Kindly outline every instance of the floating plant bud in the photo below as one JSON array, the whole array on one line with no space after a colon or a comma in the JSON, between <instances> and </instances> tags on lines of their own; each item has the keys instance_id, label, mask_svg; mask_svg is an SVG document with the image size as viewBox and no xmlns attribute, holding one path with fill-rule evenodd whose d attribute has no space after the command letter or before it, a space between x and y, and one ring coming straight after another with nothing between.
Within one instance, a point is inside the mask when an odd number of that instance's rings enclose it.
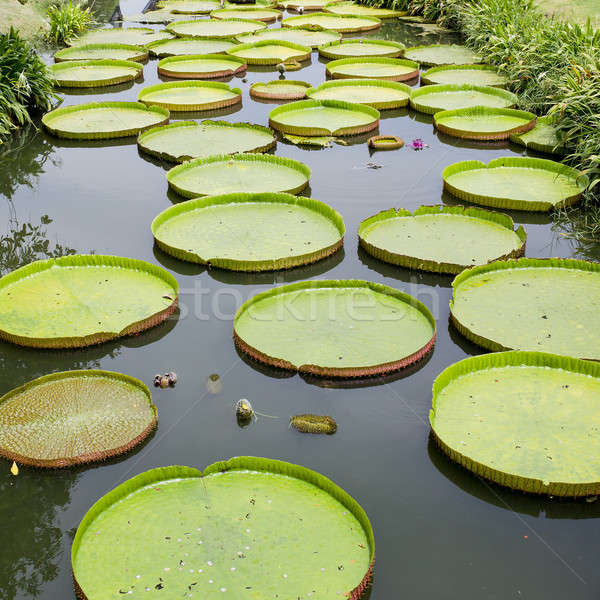
<instances>
[{"instance_id":1,"label":"floating plant bud","mask_svg":"<svg viewBox=\"0 0 600 600\"><path fill-rule=\"evenodd\" d=\"M221 379L219 375L214 373L207 377L206 384L206 388L209 393L214 394L218 394L222 392L223 388L223 384Z\"/></svg>"},{"instance_id":2,"label":"floating plant bud","mask_svg":"<svg viewBox=\"0 0 600 600\"><path fill-rule=\"evenodd\" d=\"M160 387L164 389L165 388L169 387L169 380L168 376L164 375L166 376L162 376L160 382Z\"/></svg>"},{"instance_id":3,"label":"floating plant bud","mask_svg":"<svg viewBox=\"0 0 600 600\"><path fill-rule=\"evenodd\" d=\"M240 399L236 404L235 409L238 422L242 426L248 424L254 415L254 411L250 402L246 399Z\"/></svg>"},{"instance_id":4,"label":"floating plant bud","mask_svg":"<svg viewBox=\"0 0 600 600\"><path fill-rule=\"evenodd\" d=\"M331 416L308 414L303 414L290 417L290 425L294 427L297 430L304 433L315 433L334 434L337 430L337 423Z\"/></svg>"},{"instance_id":5,"label":"floating plant bud","mask_svg":"<svg viewBox=\"0 0 600 600\"><path fill-rule=\"evenodd\" d=\"M167 380L168 378L169 385L173 386L176 385L178 378L177 379L177 374L174 372L169 372L167 375Z\"/></svg>"},{"instance_id":6,"label":"floating plant bud","mask_svg":"<svg viewBox=\"0 0 600 600\"><path fill-rule=\"evenodd\" d=\"M161 384L162 375L160 374L155 374L153 382L155 387L159 387Z\"/></svg>"}]
</instances>

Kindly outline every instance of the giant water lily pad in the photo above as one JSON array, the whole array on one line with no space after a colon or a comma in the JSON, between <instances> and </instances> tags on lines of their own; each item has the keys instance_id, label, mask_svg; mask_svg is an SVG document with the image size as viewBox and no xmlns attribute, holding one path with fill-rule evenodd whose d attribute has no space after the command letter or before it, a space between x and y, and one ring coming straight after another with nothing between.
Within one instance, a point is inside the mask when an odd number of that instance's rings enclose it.
<instances>
[{"instance_id":1,"label":"giant water lily pad","mask_svg":"<svg viewBox=\"0 0 600 600\"><path fill-rule=\"evenodd\" d=\"M276 9L253 6L239 6L235 7L231 6L227 8L219 9L210 12L212 18L219 19L230 19L234 18L258 20L267 23L273 23L282 16L282 12Z\"/></svg>"},{"instance_id":2,"label":"giant water lily pad","mask_svg":"<svg viewBox=\"0 0 600 600\"><path fill-rule=\"evenodd\" d=\"M597 434L600 424L600 366L594 363L538 352L504 352L469 358L449 367L438 376L433 387L433 406L430 412L430 422L435 439L443 451L453 460L483 478L517 490L554 496L586 496L600 494L600 463L592 458L600 454L600 438Z\"/></svg>"},{"instance_id":3,"label":"giant water lily pad","mask_svg":"<svg viewBox=\"0 0 600 600\"><path fill-rule=\"evenodd\" d=\"M344 79L325 82L316 88L312 88L307 91L307 97L318 100L339 100L367 105L379 110L403 107L408 105L411 93L411 88L403 83L391 81L372 79L361 79L357 80Z\"/></svg>"},{"instance_id":4,"label":"giant water lily pad","mask_svg":"<svg viewBox=\"0 0 600 600\"><path fill-rule=\"evenodd\" d=\"M312 31L313 30L297 27L287 27L285 28L277 28L265 29L256 33L236 36L237 41L244 43L250 43L263 40L280 40L298 44L315 48L321 45L337 40L341 39L342 34L335 31L322 30Z\"/></svg>"},{"instance_id":5,"label":"giant water lily pad","mask_svg":"<svg viewBox=\"0 0 600 600\"><path fill-rule=\"evenodd\" d=\"M403 54L406 58L417 62L423 66L456 65L475 64L483 62L483 58L465 46L453 44L441 44L439 45L419 46L407 48Z\"/></svg>"},{"instance_id":6,"label":"giant water lily pad","mask_svg":"<svg viewBox=\"0 0 600 600\"><path fill-rule=\"evenodd\" d=\"M57 85L61 87L70 87L79 88L98 87L114 85L134 80L143 74L143 66L137 62L118 60L87 60L83 61L66 61L57 63L48 67Z\"/></svg>"},{"instance_id":7,"label":"giant water lily pad","mask_svg":"<svg viewBox=\"0 0 600 600\"><path fill-rule=\"evenodd\" d=\"M527 132L536 125L536 116L532 113L513 109L476 106L478 107L441 111L434 115L434 125L441 132L451 136L465 139L486 140L507 140L511 134Z\"/></svg>"},{"instance_id":8,"label":"giant water lily pad","mask_svg":"<svg viewBox=\"0 0 600 600\"><path fill-rule=\"evenodd\" d=\"M432 349L435 339L435 321L426 307L416 299L398 290L379 284L364 281L316 280L278 287L256 295L241 306L234 319L234 338L239 348L257 360L274 366L305 373L346 377L377 375L403 368L425 356Z\"/></svg>"},{"instance_id":9,"label":"giant water lily pad","mask_svg":"<svg viewBox=\"0 0 600 600\"><path fill-rule=\"evenodd\" d=\"M226 83L214 82L182 81L158 84L146 87L139 92L138 100L149 106L155 105L164 107L172 111L190 111L215 110L241 103L241 88L230 88Z\"/></svg>"},{"instance_id":10,"label":"giant water lily pad","mask_svg":"<svg viewBox=\"0 0 600 600\"><path fill-rule=\"evenodd\" d=\"M275 65L290 60L303 61L310 60L311 52L311 48L289 42L274 40L263 40L251 43L240 44L227 51L228 54L243 59L247 64L260 65Z\"/></svg>"},{"instance_id":11,"label":"giant water lily pad","mask_svg":"<svg viewBox=\"0 0 600 600\"><path fill-rule=\"evenodd\" d=\"M233 156L223 155L216 155L203 159L196 159L175 167L167 173L167 179L170 187L179 194L189 198L199 196L246 192L254 193L267 192L279 192L298 193L307 186L310 176L310 170L306 165L295 160L277 156L257 154L238 154Z\"/></svg>"},{"instance_id":12,"label":"giant water lily pad","mask_svg":"<svg viewBox=\"0 0 600 600\"><path fill-rule=\"evenodd\" d=\"M123 44L88 44L69 47L60 50L55 53L54 58L56 63L67 61L96 60L121 60L141 62L145 61L148 57L148 51L138 46Z\"/></svg>"},{"instance_id":13,"label":"giant water lily pad","mask_svg":"<svg viewBox=\"0 0 600 600\"><path fill-rule=\"evenodd\" d=\"M596 263L563 259L521 259L517 261L500 261L466 271L457 276L453 284L453 299L450 306L452 319L459 331L469 339L486 348L496 351L513 349L532 351L543 351L581 358L600 360L600 338L597 334L600 323L600 266Z\"/></svg>"},{"instance_id":14,"label":"giant water lily pad","mask_svg":"<svg viewBox=\"0 0 600 600\"><path fill-rule=\"evenodd\" d=\"M142 131L151 127L168 123L169 119L169 111L160 107L146 107L143 103L131 102L101 102L82 104L56 109L44 115L42 121L45 128L51 133L59 137L73 139L107 139L137 135Z\"/></svg>"},{"instance_id":15,"label":"giant water lily pad","mask_svg":"<svg viewBox=\"0 0 600 600\"><path fill-rule=\"evenodd\" d=\"M259 194L242 193L217 196L192 200L172 206L156 217L152 224L152 231L158 246L164 251L182 260L238 271L260 271L284 269L311 263L331 255L342 246L345 229L341 215L322 202L309 198L297 197L290 194L263 193Z\"/></svg>"},{"instance_id":16,"label":"giant water lily pad","mask_svg":"<svg viewBox=\"0 0 600 600\"><path fill-rule=\"evenodd\" d=\"M410 60L380 57L364 57L360 58L354 58L340 59L329 62L326 67L327 74L334 79L343 78L358 79L362 78L371 79L379 79L397 81L407 81L415 79L419 73L419 69L418 64Z\"/></svg>"},{"instance_id":17,"label":"giant water lily pad","mask_svg":"<svg viewBox=\"0 0 600 600\"><path fill-rule=\"evenodd\" d=\"M367 516L357 502L329 479L304 467L275 460L252 457L237 457L208 466L203 473L195 468L176 466L153 469L125 482L99 500L85 515L74 539L71 558L76 589L81 597L91 600L124 594L158 596L170 599L186 596L236 598L246 597L269 598L285 595L290 598L322 597L333 598L339 591L342 597L359 598L370 580L374 558L373 532Z\"/></svg>"},{"instance_id":18,"label":"giant water lily pad","mask_svg":"<svg viewBox=\"0 0 600 600\"><path fill-rule=\"evenodd\" d=\"M113 44L115 43L128 45L143 46L155 41L164 39L168 39L174 37L167 31L155 31L149 28L113 28L109 29L99 29L90 31L68 41L69 46L79 46L93 44Z\"/></svg>"},{"instance_id":19,"label":"giant water lily pad","mask_svg":"<svg viewBox=\"0 0 600 600\"><path fill-rule=\"evenodd\" d=\"M521 134L510 134L510 140L515 143L526 147L526 148L549 154L561 155L565 154L565 149L559 137L559 131L555 121L552 117L538 117L535 127L529 131Z\"/></svg>"},{"instance_id":20,"label":"giant water lily pad","mask_svg":"<svg viewBox=\"0 0 600 600\"><path fill-rule=\"evenodd\" d=\"M438 206L422 206L413 213L404 209L389 209L366 219L360 225L358 233L361 246L370 254L383 261L410 268L443 273L458 273L467 268L496 260L522 256L525 250L526 234L521 226L515 233L512 219L506 215L473 208Z\"/></svg>"},{"instance_id":21,"label":"giant water lily pad","mask_svg":"<svg viewBox=\"0 0 600 600\"><path fill-rule=\"evenodd\" d=\"M379 18L364 16L360 17L356 16L334 15L330 13L322 12L317 12L304 15L289 17L282 20L282 27L303 27L317 29L323 29L334 30L343 33L348 33L366 31L377 29L381 26L381 22Z\"/></svg>"},{"instance_id":22,"label":"giant water lily pad","mask_svg":"<svg viewBox=\"0 0 600 600\"><path fill-rule=\"evenodd\" d=\"M458 85L465 84L499 87L505 87L509 82L508 78L498 72L495 67L487 65L475 65L448 65L430 68L421 74L421 83L425 85L434 84L454 84Z\"/></svg>"},{"instance_id":23,"label":"giant water lily pad","mask_svg":"<svg viewBox=\"0 0 600 600\"><path fill-rule=\"evenodd\" d=\"M476 86L468 84L446 84L444 85L429 85L413 91L411 95L410 104L413 109L428 114L434 114L440 111L470 108L477 106L484 106L496 108L509 108L515 106L518 100L516 95L506 90L489 86Z\"/></svg>"},{"instance_id":24,"label":"giant water lily pad","mask_svg":"<svg viewBox=\"0 0 600 600\"><path fill-rule=\"evenodd\" d=\"M89 255L73 255L59 258L33 262L0 278L0 338L22 345L43 348L71 348L85 346L140 332L158 324L167 318L177 307L178 284L170 274L161 268L143 261L113 256Z\"/></svg>"},{"instance_id":25,"label":"giant water lily pad","mask_svg":"<svg viewBox=\"0 0 600 600\"><path fill-rule=\"evenodd\" d=\"M272 110L269 115L269 126L284 133L303 136L344 135L354 135L367 132L377 128L379 124L379 113L376 109L360 104L331 100L318 100L311 99L295 102L280 106Z\"/></svg>"},{"instance_id":26,"label":"giant water lily pad","mask_svg":"<svg viewBox=\"0 0 600 600\"><path fill-rule=\"evenodd\" d=\"M258 82L251 85L249 92L252 97L270 100L297 100L305 98L307 91L311 86L309 83L299 81L285 80L275 80L268 82Z\"/></svg>"},{"instance_id":27,"label":"giant water lily pad","mask_svg":"<svg viewBox=\"0 0 600 600\"><path fill-rule=\"evenodd\" d=\"M442 173L445 189L455 196L473 203L507 209L517 210L546 211L558 207L571 205L579 200L588 184L588 178L579 171L557 162L541 159L518 157L505 157L490 161L488 165L480 161L464 161L448 166Z\"/></svg>"},{"instance_id":28,"label":"giant water lily pad","mask_svg":"<svg viewBox=\"0 0 600 600\"><path fill-rule=\"evenodd\" d=\"M0 455L20 463L41 467L62 467L102 460L127 452L146 438L156 426L157 416L148 388L139 380L119 373L95 370L56 373L35 379L0 398Z\"/></svg>"},{"instance_id":29,"label":"giant water lily pad","mask_svg":"<svg viewBox=\"0 0 600 600\"><path fill-rule=\"evenodd\" d=\"M349 39L332 42L319 47L319 54L325 58L336 59L356 57L388 57L393 58L401 55L405 47L402 43L385 40L353 39Z\"/></svg>"},{"instance_id":30,"label":"giant water lily pad","mask_svg":"<svg viewBox=\"0 0 600 600\"><path fill-rule=\"evenodd\" d=\"M287 10L294 11L302 10L303 11L322 11L327 4L331 3L331 0L280 0L277 5Z\"/></svg>"},{"instance_id":31,"label":"giant water lily pad","mask_svg":"<svg viewBox=\"0 0 600 600\"><path fill-rule=\"evenodd\" d=\"M168 57L160 60L158 64L158 74L175 78L190 79L197 79L218 78L231 76L245 71L247 67L246 62L242 59L233 56L214 54L208 54L204 55L189 55Z\"/></svg>"},{"instance_id":32,"label":"giant water lily pad","mask_svg":"<svg viewBox=\"0 0 600 600\"><path fill-rule=\"evenodd\" d=\"M369 6L350 1L343 1L339 2L332 2L327 5L324 10L329 13L340 15L365 16L376 17L380 19L389 19L407 15L407 11L399 11L391 9Z\"/></svg>"},{"instance_id":33,"label":"giant water lily pad","mask_svg":"<svg viewBox=\"0 0 600 600\"><path fill-rule=\"evenodd\" d=\"M169 0L159 3L160 7L176 14L207 14L220 7L220 0Z\"/></svg>"},{"instance_id":34,"label":"giant water lily pad","mask_svg":"<svg viewBox=\"0 0 600 600\"><path fill-rule=\"evenodd\" d=\"M160 58L184 55L196 55L225 53L229 49L236 45L235 40L225 39L206 39L187 37L165 40L161 40L151 43L147 47L151 55Z\"/></svg>"},{"instance_id":35,"label":"giant water lily pad","mask_svg":"<svg viewBox=\"0 0 600 600\"><path fill-rule=\"evenodd\" d=\"M145 13L137 13L125 15L123 16L122 21L146 24L165 24L177 20L181 20L187 18L165 9L146 11Z\"/></svg>"},{"instance_id":36,"label":"giant water lily pad","mask_svg":"<svg viewBox=\"0 0 600 600\"><path fill-rule=\"evenodd\" d=\"M258 20L234 19L213 19L209 20L194 20L177 22L169 25L166 29L179 37L216 38L228 38L235 37L246 34L250 34L260 30L266 28L266 24Z\"/></svg>"},{"instance_id":37,"label":"giant water lily pad","mask_svg":"<svg viewBox=\"0 0 600 600\"><path fill-rule=\"evenodd\" d=\"M198 123L191 121L182 121L165 126L153 128L141 134L138 138L138 147L143 151L162 159L174 162L182 162L196 158L204 158L216 154L233 154L243 152L264 152L275 146L276 142L272 131L268 128L247 123L231 123L223 121L205 121Z\"/></svg>"}]
</instances>

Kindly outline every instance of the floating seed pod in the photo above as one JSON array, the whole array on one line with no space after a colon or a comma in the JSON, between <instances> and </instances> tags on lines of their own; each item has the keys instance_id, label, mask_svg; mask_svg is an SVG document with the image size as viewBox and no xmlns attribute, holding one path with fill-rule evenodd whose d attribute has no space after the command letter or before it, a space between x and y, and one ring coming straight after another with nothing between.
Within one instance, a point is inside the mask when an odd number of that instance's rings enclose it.
<instances>
[{"instance_id":1,"label":"floating seed pod","mask_svg":"<svg viewBox=\"0 0 600 600\"><path fill-rule=\"evenodd\" d=\"M214 373L207 377L206 383L206 387L207 391L211 394L218 394L222 392L223 388L223 384L221 379L219 375Z\"/></svg>"},{"instance_id":2,"label":"floating seed pod","mask_svg":"<svg viewBox=\"0 0 600 600\"><path fill-rule=\"evenodd\" d=\"M304 433L327 434L334 434L337 430L337 423L332 417L323 415L305 414L290 417L290 425L294 427L297 430Z\"/></svg>"},{"instance_id":3,"label":"floating seed pod","mask_svg":"<svg viewBox=\"0 0 600 600\"><path fill-rule=\"evenodd\" d=\"M254 415L254 411L250 402L246 399L240 399L236 404L235 409L237 418L239 422L245 423L251 420Z\"/></svg>"},{"instance_id":4,"label":"floating seed pod","mask_svg":"<svg viewBox=\"0 0 600 600\"><path fill-rule=\"evenodd\" d=\"M177 375L175 372L169 372L166 376L168 380L170 386L175 386L178 380Z\"/></svg>"},{"instance_id":5,"label":"floating seed pod","mask_svg":"<svg viewBox=\"0 0 600 600\"><path fill-rule=\"evenodd\" d=\"M154 377L153 382L155 387L159 387L161 382L162 376L161 374L156 374Z\"/></svg>"},{"instance_id":6,"label":"floating seed pod","mask_svg":"<svg viewBox=\"0 0 600 600\"><path fill-rule=\"evenodd\" d=\"M164 389L165 388L169 387L169 380L168 376L164 375L166 376L162 376L160 380L160 387Z\"/></svg>"}]
</instances>

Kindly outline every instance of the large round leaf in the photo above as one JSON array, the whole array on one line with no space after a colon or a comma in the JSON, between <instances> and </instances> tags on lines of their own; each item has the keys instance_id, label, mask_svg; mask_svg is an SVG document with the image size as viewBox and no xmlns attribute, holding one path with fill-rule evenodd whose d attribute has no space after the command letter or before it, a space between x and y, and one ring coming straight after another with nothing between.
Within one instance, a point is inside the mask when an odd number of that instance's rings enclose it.
<instances>
[{"instance_id":1,"label":"large round leaf","mask_svg":"<svg viewBox=\"0 0 600 600\"><path fill-rule=\"evenodd\" d=\"M188 79L198 79L219 78L231 76L245 71L247 67L246 62L242 59L232 56L217 54L208 54L204 55L188 55L168 57L160 60L158 64L158 73L161 75L175 78Z\"/></svg>"},{"instance_id":2,"label":"large round leaf","mask_svg":"<svg viewBox=\"0 0 600 600\"><path fill-rule=\"evenodd\" d=\"M600 266L596 263L563 259L521 259L517 261L500 261L466 271L457 276L453 283L453 299L450 306L452 319L460 332L479 345L495 351L510 350L544 351L581 358L600 360L600 313L598 309L600 301Z\"/></svg>"},{"instance_id":3,"label":"large round leaf","mask_svg":"<svg viewBox=\"0 0 600 600\"><path fill-rule=\"evenodd\" d=\"M89 255L74 255L33 262L0 278L0 338L22 345L43 348L62 348L81 347L140 332L160 323L171 315L177 306L179 286L173 276L161 268L143 261L113 256Z\"/></svg>"},{"instance_id":4,"label":"large round leaf","mask_svg":"<svg viewBox=\"0 0 600 600\"><path fill-rule=\"evenodd\" d=\"M421 75L421 82L423 85L434 84L455 84L459 85L464 84L489 86L498 87L505 87L508 83L508 78L498 72L496 68L488 65L444 65L446 66L433 67L425 71Z\"/></svg>"},{"instance_id":5,"label":"large round leaf","mask_svg":"<svg viewBox=\"0 0 600 600\"><path fill-rule=\"evenodd\" d=\"M517 105L518 99L516 95L503 89L489 86L478 86L467 84L447 84L443 85L429 85L413 91L411 95L410 104L413 109L428 114L434 114L440 111L452 110L482 106L497 108L509 108Z\"/></svg>"},{"instance_id":6,"label":"large round leaf","mask_svg":"<svg viewBox=\"0 0 600 600\"><path fill-rule=\"evenodd\" d=\"M535 127L529 131L521 134L511 134L510 140L515 143L537 151L550 154L563 155L566 151L559 137L559 131L555 120L551 117L538 117Z\"/></svg>"},{"instance_id":7,"label":"large round leaf","mask_svg":"<svg viewBox=\"0 0 600 600\"><path fill-rule=\"evenodd\" d=\"M505 352L469 358L453 365L439 375L433 386L433 407L430 413L432 431L442 450L453 460L482 477L508 487L530 493L547 494L553 496L586 496L600 494L600 463L595 459L600 453L600 366L594 363L538 352Z\"/></svg>"},{"instance_id":8,"label":"large round leaf","mask_svg":"<svg viewBox=\"0 0 600 600\"><path fill-rule=\"evenodd\" d=\"M401 55L405 47L404 45L398 42L385 40L353 39L349 39L332 42L319 47L319 54L325 58L336 59L355 57L388 57L393 58Z\"/></svg>"},{"instance_id":9,"label":"large round leaf","mask_svg":"<svg viewBox=\"0 0 600 600\"><path fill-rule=\"evenodd\" d=\"M386 262L410 268L443 273L458 273L466 268L500 259L521 257L525 249L526 233L521 226L515 233L512 219L506 215L473 208L438 206L422 206L413 213L404 209L383 211L361 223L358 232L361 245L370 254Z\"/></svg>"},{"instance_id":10,"label":"large round leaf","mask_svg":"<svg viewBox=\"0 0 600 600\"><path fill-rule=\"evenodd\" d=\"M419 69L418 64L410 60L380 57L365 57L361 58L354 58L340 59L329 62L326 67L327 74L335 79L340 78L346 78L355 79L359 78L391 80L394 81L407 81L415 79L419 73Z\"/></svg>"},{"instance_id":11,"label":"large round leaf","mask_svg":"<svg viewBox=\"0 0 600 600\"><path fill-rule=\"evenodd\" d=\"M262 29L266 28L266 24L260 21L247 19L213 19L209 20L194 20L177 22L169 25L166 29L179 37L216 38L229 38L252 33Z\"/></svg>"},{"instance_id":12,"label":"large round leaf","mask_svg":"<svg viewBox=\"0 0 600 600\"><path fill-rule=\"evenodd\" d=\"M114 85L131 81L143 75L143 66L137 62L107 59L99 60L71 61L58 62L48 68L55 80L55 84L62 87L70 87L79 88L98 87Z\"/></svg>"},{"instance_id":13,"label":"large round leaf","mask_svg":"<svg viewBox=\"0 0 600 600\"><path fill-rule=\"evenodd\" d=\"M346 377L379 375L403 368L423 358L432 349L435 339L435 322L429 310L416 299L398 290L379 284L363 281L316 280L278 287L256 295L241 306L234 319L234 338L239 348L256 360L278 367L310 374Z\"/></svg>"},{"instance_id":14,"label":"large round leaf","mask_svg":"<svg viewBox=\"0 0 600 600\"><path fill-rule=\"evenodd\" d=\"M455 196L473 203L507 209L517 210L546 211L578 202L588 184L588 178L579 171L555 161L522 157L505 157L490 161L488 165L480 161L464 161L448 166L442 173L445 189Z\"/></svg>"},{"instance_id":15,"label":"large round leaf","mask_svg":"<svg viewBox=\"0 0 600 600\"><path fill-rule=\"evenodd\" d=\"M329 100L315 100L311 99L290 103L273 109L269 116L269 125L273 128L285 133L304 136L341 135L353 135L367 132L377 128L379 123L379 112L375 109L360 104Z\"/></svg>"},{"instance_id":16,"label":"large round leaf","mask_svg":"<svg viewBox=\"0 0 600 600\"><path fill-rule=\"evenodd\" d=\"M151 10L144 13L137 13L124 15L121 21L146 24L165 24L177 20L181 20L187 18L173 13L168 10L156 9L158 10Z\"/></svg>"},{"instance_id":17,"label":"large round leaf","mask_svg":"<svg viewBox=\"0 0 600 600\"><path fill-rule=\"evenodd\" d=\"M263 192L279 192L298 193L308 185L310 170L306 165L295 160L271 155L255 154L238 154L233 156L221 155L211 156L205 159L196 159L174 167L167 174L168 185L176 192L188 198L199 196L246 192L258 193Z\"/></svg>"},{"instance_id":18,"label":"large round leaf","mask_svg":"<svg viewBox=\"0 0 600 600\"><path fill-rule=\"evenodd\" d=\"M267 23L273 23L282 16L282 12L278 10L274 9L252 6L241 6L233 7L231 6L227 8L219 9L210 12L212 18L219 19L230 19L234 18L258 20Z\"/></svg>"},{"instance_id":19,"label":"large round leaf","mask_svg":"<svg viewBox=\"0 0 600 600\"><path fill-rule=\"evenodd\" d=\"M407 11L399 11L391 9L369 6L350 1L342 1L340 2L332 2L325 7L325 12L340 15L365 16L376 17L380 19L389 19L407 15Z\"/></svg>"},{"instance_id":20,"label":"large round leaf","mask_svg":"<svg viewBox=\"0 0 600 600\"><path fill-rule=\"evenodd\" d=\"M341 215L325 204L317 200L285 194L264 193L260 194L241 193L201 198L178 204L163 211L152 223L152 231L158 246L164 251L182 260L238 271L259 271L283 269L311 263L331 255L342 246L345 229Z\"/></svg>"},{"instance_id":21,"label":"large round leaf","mask_svg":"<svg viewBox=\"0 0 600 600\"><path fill-rule=\"evenodd\" d=\"M282 8L293 11L298 11L298 9L305 11L322 11L327 4L331 3L332 0L279 0L277 4Z\"/></svg>"},{"instance_id":22,"label":"large round leaf","mask_svg":"<svg viewBox=\"0 0 600 600\"><path fill-rule=\"evenodd\" d=\"M167 0L163 2L159 2L159 6L176 14L207 14L220 7L220 0Z\"/></svg>"},{"instance_id":23,"label":"large round leaf","mask_svg":"<svg viewBox=\"0 0 600 600\"><path fill-rule=\"evenodd\" d=\"M164 39L168 39L174 37L167 31L155 31L149 28L111 28L109 29L102 29L92 30L76 38L72 38L68 41L68 45L73 46L79 46L93 44L113 44L115 43L128 45L143 46L155 41Z\"/></svg>"},{"instance_id":24,"label":"large round leaf","mask_svg":"<svg viewBox=\"0 0 600 600\"><path fill-rule=\"evenodd\" d=\"M258 82L251 85L249 92L251 97L269 100L297 100L306 98L307 91L311 86L309 83L298 81L283 79L285 80L275 80L268 82Z\"/></svg>"},{"instance_id":25,"label":"large round leaf","mask_svg":"<svg viewBox=\"0 0 600 600\"><path fill-rule=\"evenodd\" d=\"M84 516L73 542L71 558L76 590L83 599L96 600L130 593L134 596L159 596L169 600L182 597L264 598L307 598L308 594L323 598L344 597L359 598L370 580L374 557L374 542L372 528L364 511L352 497L324 476L303 467L274 460L252 457L239 457L210 465L204 472L188 467L163 467L146 472L122 484L102 498Z\"/></svg>"},{"instance_id":26,"label":"large round leaf","mask_svg":"<svg viewBox=\"0 0 600 600\"><path fill-rule=\"evenodd\" d=\"M244 60L247 64L264 65L275 65L290 60L303 61L310 60L312 48L280 40L263 40L257 42L241 44L227 51L229 55L238 57Z\"/></svg>"},{"instance_id":27,"label":"large round leaf","mask_svg":"<svg viewBox=\"0 0 600 600\"><path fill-rule=\"evenodd\" d=\"M236 45L236 41L229 39L207 39L187 37L174 38L176 39L162 40L151 43L147 47L151 55L160 58L164 58L172 56L189 55L217 54L222 53Z\"/></svg>"},{"instance_id":28,"label":"large round leaf","mask_svg":"<svg viewBox=\"0 0 600 600\"><path fill-rule=\"evenodd\" d=\"M483 62L483 58L465 46L453 44L450 45L444 44L439 45L419 46L407 48L403 54L406 58L417 62L423 66L456 65L474 64Z\"/></svg>"},{"instance_id":29,"label":"large round leaf","mask_svg":"<svg viewBox=\"0 0 600 600\"><path fill-rule=\"evenodd\" d=\"M336 31L326 30L313 30L297 27L287 27L285 28L278 28L264 29L253 34L236 35L236 39L240 42L245 43L251 43L263 40L280 40L307 46L314 48L327 43L341 39L342 34Z\"/></svg>"},{"instance_id":30,"label":"large round leaf","mask_svg":"<svg viewBox=\"0 0 600 600\"><path fill-rule=\"evenodd\" d=\"M158 84L143 88L138 95L138 100L148 106L161 106L172 111L191 111L214 110L241 103L241 88L230 88L226 83L214 82L182 81Z\"/></svg>"},{"instance_id":31,"label":"large round leaf","mask_svg":"<svg viewBox=\"0 0 600 600\"><path fill-rule=\"evenodd\" d=\"M316 88L309 89L306 94L309 98L317 100L339 100L367 105L379 110L403 107L408 105L412 89L408 86L400 82L372 79L342 79L324 82Z\"/></svg>"},{"instance_id":32,"label":"large round leaf","mask_svg":"<svg viewBox=\"0 0 600 600\"><path fill-rule=\"evenodd\" d=\"M55 53L54 58L57 63L65 61L96 60L103 60L107 59L116 60L123 60L141 62L145 61L148 57L148 51L138 46L114 43L99 44L95 44L79 45L61 49Z\"/></svg>"},{"instance_id":33,"label":"large round leaf","mask_svg":"<svg viewBox=\"0 0 600 600\"><path fill-rule=\"evenodd\" d=\"M289 17L282 20L281 27L301 27L317 29L324 29L333 30L342 33L347 33L367 31L378 29L381 25L380 19L374 17L364 16L356 16L336 15L324 12L317 12L304 15Z\"/></svg>"},{"instance_id":34,"label":"large round leaf","mask_svg":"<svg viewBox=\"0 0 600 600\"><path fill-rule=\"evenodd\" d=\"M486 140L507 140L511 134L527 132L536 125L536 115L529 112L506 108L494 108L479 106L476 107L441 111L434 114L434 125L441 132L451 136L465 139Z\"/></svg>"},{"instance_id":35,"label":"large round leaf","mask_svg":"<svg viewBox=\"0 0 600 600\"><path fill-rule=\"evenodd\" d=\"M174 162L182 162L196 158L204 158L217 154L235 154L241 152L264 152L275 146L276 142L271 129L262 126L245 123L231 123L223 121L207 121L199 123L192 121L183 121L160 127L153 128L141 134L138 138L138 147L143 151L162 159Z\"/></svg>"},{"instance_id":36,"label":"large round leaf","mask_svg":"<svg viewBox=\"0 0 600 600\"><path fill-rule=\"evenodd\" d=\"M77 105L56 109L44 115L42 121L45 128L55 136L72 139L107 139L137 135L142 131L151 127L168 123L169 119L169 111L160 107L146 107L143 103L131 102L102 102Z\"/></svg>"},{"instance_id":37,"label":"large round leaf","mask_svg":"<svg viewBox=\"0 0 600 600\"><path fill-rule=\"evenodd\" d=\"M20 463L41 467L64 467L101 460L127 452L138 444L152 432L157 423L156 408L152 402L149 390L141 381L119 373L94 370L55 373L39 378L11 391L0 399L0 455Z\"/></svg>"}]
</instances>

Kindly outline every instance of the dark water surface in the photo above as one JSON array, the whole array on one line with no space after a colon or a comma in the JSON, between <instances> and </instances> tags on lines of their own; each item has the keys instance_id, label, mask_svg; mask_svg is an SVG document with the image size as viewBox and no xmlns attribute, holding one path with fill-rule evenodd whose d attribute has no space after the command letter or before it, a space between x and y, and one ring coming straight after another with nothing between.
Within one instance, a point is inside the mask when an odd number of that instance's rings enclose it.
<instances>
[{"instance_id":1,"label":"dark water surface","mask_svg":"<svg viewBox=\"0 0 600 600\"><path fill-rule=\"evenodd\" d=\"M35 351L0 342L0 395L31 379L54 371L82 368L101 368L128 373L151 384L154 373L174 369L180 377L176 388L153 393L160 414L157 433L137 452L112 463L83 469L44 472L23 467L18 478L10 476L8 461L0 462L0 599L71 599L70 545L79 521L94 501L124 480L152 467L181 464L200 467L237 454L279 458L305 465L329 476L362 503L374 526L377 549L372 600L413 599L597 599L600 595L598 556L600 533L600 503L565 502L521 495L485 483L449 462L430 442L428 419L432 381L447 365L482 351L465 340L448 323L451 277L417 273L385 265L358 250L356 230L361 219L392 206L413 209L420 205L454 201L442 194L441 169L463 159L489 159L525 151L515 145L483 146L436 135L430 117L401 110L382 113L381 134L397 134L408 142L420 137L431 147L418 153L407 146L399 151L371 153L365 143L311 151L279 142L275 153L303 161L312 169L311 194L342 212L347 228L345 250L317 265L274 274L242 275L181 263L155 250L149 224L161 210L180 200L167 192L166 167L139 154L133 139L103 143L67 142L30 129L2 149L0 168L0 235L13 239L14 246L3 240L0 267L3 273L25 262L69 249L134 257L158 263L176 275L182 288L181 309L176 318L141 335L80 351ZM232 341L232 317L238 305L256 292L277 284L311 278L359 278L385 283L416 296L432 310L438 322L438 343L429 361L389 379L342 388L254 367L238 356ZM550 217L517 212L512 216L528 230L528 257L578 256L578 249L552 229ZM274 104L254 102L247 94L250 83L277 78L275 71L249 71L246 84L237 77L232 83L244 89L243 107L221 118L266 124ZM303 412L330 414L338 421L339 431L332 437L303 435L287 428L289 415ZM155 60L145 65L145 82L99 93L66 94L65 105L104 99L134 100L142 86L158 82ZM449 37L435 32L422 36L422 28L387 24L373 36L398 39L409 44L434 43ZM232 406L241 397L249 398L256 410L279 419L262 418L245 429L238 428ZM316 84L324 80L325 66L314 53L312 65L288 76ZM222 375L223 391L215 396L206 392L206 377L213 372ZM141 11L146 0L122 1L123 13Z\"/></svg>"}]
</instances>

